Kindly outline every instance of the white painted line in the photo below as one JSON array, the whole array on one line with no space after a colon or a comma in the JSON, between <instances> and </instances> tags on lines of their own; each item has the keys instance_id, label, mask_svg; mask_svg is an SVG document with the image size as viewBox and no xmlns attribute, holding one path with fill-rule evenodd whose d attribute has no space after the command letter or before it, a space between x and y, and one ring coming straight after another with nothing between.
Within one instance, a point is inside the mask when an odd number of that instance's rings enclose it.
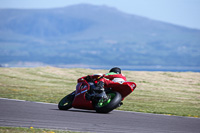
<instances>
[{"instance_id":1,"label":"white painted line","mask_svg":"<svg viewBox=\"0 0 200 133\"><path fill-rule=\"evenodd\" d=\"M31 102L36 103L45 104L56 105L58 104L52 103L48 103L42 102L28 101L24 100L12 99L4 98L0 98L0 99L5 100L17 101L24 102Z\"/></svg>"}]
</instances>

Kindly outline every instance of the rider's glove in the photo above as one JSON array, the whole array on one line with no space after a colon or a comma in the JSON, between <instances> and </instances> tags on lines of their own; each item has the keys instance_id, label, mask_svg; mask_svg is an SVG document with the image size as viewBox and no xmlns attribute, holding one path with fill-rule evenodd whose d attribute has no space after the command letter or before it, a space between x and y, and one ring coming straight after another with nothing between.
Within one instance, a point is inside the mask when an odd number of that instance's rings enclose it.
<instances>
[{"instance_id":1,"label":"rider's glove","mask_svg":"<svg viewBox=\"0 0 200 133\"><path fill-rule=\"evenodd\" d=\"M93 81L90 75L89 75L84 79L88 82L93 82Z\"/></svg>"}]
</instances>

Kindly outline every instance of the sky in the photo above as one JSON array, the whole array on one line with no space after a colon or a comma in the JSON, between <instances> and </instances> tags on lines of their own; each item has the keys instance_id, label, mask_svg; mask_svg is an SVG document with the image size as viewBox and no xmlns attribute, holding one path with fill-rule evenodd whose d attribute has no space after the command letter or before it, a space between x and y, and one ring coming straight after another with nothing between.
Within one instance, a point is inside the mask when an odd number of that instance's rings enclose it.
<instances>
[{"instance_id":1,"label":"sky","mask_svg":"<svg viewBox=\"0 0 200 133\"><path fill-rule=\"evenodd\" d=\"M72 5L84 3L96 5L105 5L107 6L116 8L121 11L130 14L146 17L152 19L161 21L186 27L196 29L200 29L200 0L0 0L0 9L10 8L25 9L51 8L64 7Z\"/></svg>"}]
</instances>

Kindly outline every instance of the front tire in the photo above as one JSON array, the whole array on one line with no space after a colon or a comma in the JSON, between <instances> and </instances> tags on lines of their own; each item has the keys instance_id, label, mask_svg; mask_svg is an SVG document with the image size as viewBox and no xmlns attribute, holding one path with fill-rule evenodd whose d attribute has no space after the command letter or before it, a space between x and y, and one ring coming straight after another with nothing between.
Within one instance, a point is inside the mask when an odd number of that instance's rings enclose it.
<instances>
[{"instance_id":1,"label":"front tire","mask_svg":"<svg viewBox=\"0 0 200 133\"><path fill-rule=\"evenodd\" d=\"M67 110L71 108L72 108L72 104L75 96L75 94L73 91L71 94L67 95L63 98L61 100L58 104L58 108L61 110Z\"/></svg>"},{"instance_id":2,"label":"front tire","mask_svg":"<svg viewBox=\"0 0 200 133\"><path fill-rule=\"evenodd\" d=\"M106 96L110 97L107 101L103 102L100 100L95 106L95 108L96 112L101 113L108 113L118 107L119 107L120 103L121 103L122 97L120 93L116 92L110 92L106 94L108 95Z\"/></svg>"}]
</instances>

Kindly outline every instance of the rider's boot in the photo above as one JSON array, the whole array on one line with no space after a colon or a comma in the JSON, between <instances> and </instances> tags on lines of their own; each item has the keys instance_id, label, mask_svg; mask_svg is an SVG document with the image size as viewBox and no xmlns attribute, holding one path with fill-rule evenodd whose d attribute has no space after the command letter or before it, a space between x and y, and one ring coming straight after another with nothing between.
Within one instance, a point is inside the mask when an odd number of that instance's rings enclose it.
<instances>
[{"instance_id":1,"label":"rider's boot","mask_svg":"<svg viewBox=\"0 0 200 133\"><path fill-rule=\"evenodd\" d=\"M124 102L119 102L121 103L117 106L119 107L124 104L122 103Z\"/></svg>"},{"instance_id":2,"label":"rider's boot","mask_svg":"<svg viewBox=\"0 0 200 133\"><path fill-rule=\"evenodd\" d=\"M100 81L101 82L98 82L96 87L94 88L92 89L97 92L101 92L104 91L104 82Z\"/></svg>"},{"instance_id":3,"label":"rider's boot","mask_svg":"<svg viewBox=\"0 0 200 133\"><path fill-rule=\"evenodd\" d=\"M108 99L108 98L105 92L104 86L104 82L101 81L97 83L97 88L96 86L93 90L98 93L97 94L95 97L102 98L106 100Z\"/></svg>"}]
</instances>

